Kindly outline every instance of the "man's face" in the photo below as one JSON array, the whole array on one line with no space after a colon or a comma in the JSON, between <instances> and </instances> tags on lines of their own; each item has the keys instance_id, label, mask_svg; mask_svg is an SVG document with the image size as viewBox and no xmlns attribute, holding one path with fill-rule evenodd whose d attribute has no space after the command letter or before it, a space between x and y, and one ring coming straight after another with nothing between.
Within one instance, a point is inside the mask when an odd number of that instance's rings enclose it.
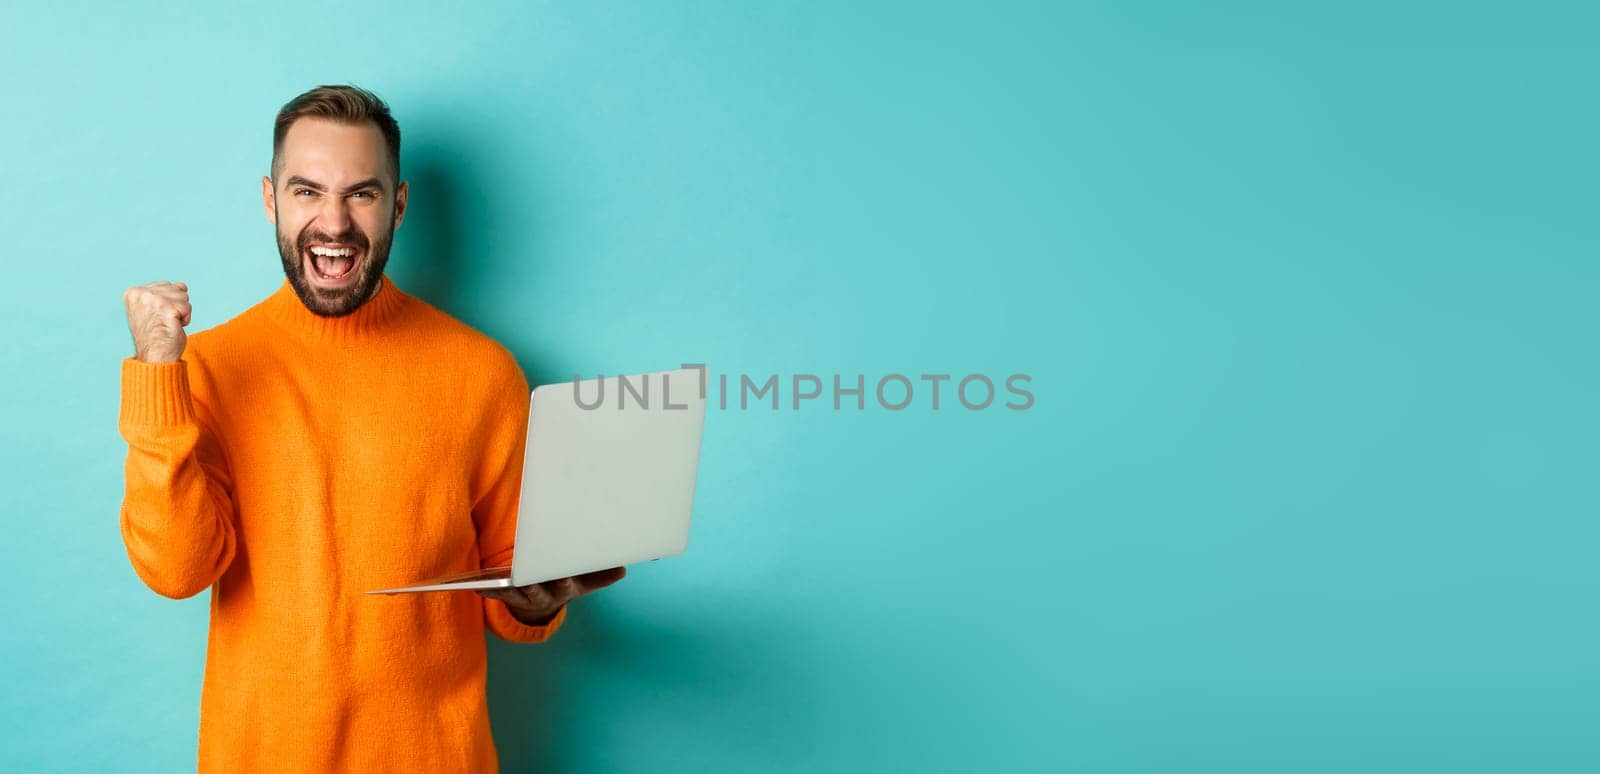
<instances>
[{"instance_id":1,"label":"man's face","mask_svg":"<svg viewBox=\"0 0 1600 774\"><path fill-rule=\"evenodd\" d=\"M408 186L402 182L396 189L394 170L390 169L386 140L374 124L349 125L318 118L302 118L292 124L282 143L273 177L263 177L263 203L269 221L275 224L280 255L289 282L309 311L325 316L341 316L353 312L376 291L389 255L393 233L403 220Z\"/></svg>"}]
</instances>

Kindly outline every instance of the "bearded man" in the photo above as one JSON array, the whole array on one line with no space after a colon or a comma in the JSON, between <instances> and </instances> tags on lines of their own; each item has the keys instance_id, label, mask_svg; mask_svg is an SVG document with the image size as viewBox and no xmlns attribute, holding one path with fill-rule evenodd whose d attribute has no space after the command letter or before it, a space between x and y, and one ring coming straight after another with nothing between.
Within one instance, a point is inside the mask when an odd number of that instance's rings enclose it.
<instances>
[{"instance_id":1,"label":"bearded man","mask_svg":"<svg viewBox=\"0 0 1600 774\"><path fill-rule=\"evenodd\" d=\"M210 626L201 701L198 758L200 771L486 772L498 769L486 703L486 630L512 642L542 643L562 626L570 600L621 579L622 567L522 588L373 597L361 592L431 577L510 564L530 401L529 382L504 346L395 286L384 272L394 234L404 220L409 185L400 179L400 129L382 99L353 86L322 86L295 97L276 116L271 174L261 179L263 211L273 226L286 279L276 292L220 325L186 336L192 308L186 283L162 281L131 288L123 295L135 352L122 362L119 430L128 445L120 526L133 570L155 593L182 599L211 588Z\"/></svg>"}]
</instances>

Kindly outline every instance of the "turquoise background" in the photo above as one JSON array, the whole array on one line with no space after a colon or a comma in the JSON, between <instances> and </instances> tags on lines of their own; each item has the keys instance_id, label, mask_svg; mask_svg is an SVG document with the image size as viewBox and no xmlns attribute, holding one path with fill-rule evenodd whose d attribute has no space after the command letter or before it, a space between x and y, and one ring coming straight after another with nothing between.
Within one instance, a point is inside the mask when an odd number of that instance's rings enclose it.
<instances>
[{"instance_id":1,"label":"turquoise background","mask_svg":"<svg viewBox=\"0 0 1600 774\"><path fill-rule=\"evenodd\" d=\"M507 771L1583 772L1600 770L1596 359L1597 11L1584 3L1155 3L952 5L922 3L387 3L316 5L10 4L0 14L0 251L4 273L4 507L0 760L8 771L181 771L193 766L208 595L173 603L145 589L130 570L117 528L124 446L116 431L118 360L132 351L120 291L159 278L188 282L197 330L216 325L271 292L283 278L258 198L277 107L317 83L355 82L388 98L404 130L403 165L414 198L390 267L396 282L510 345L535 382L704 361L718 374L1032 374L1033 409L909 408L713 411L708 418L691 549L577 605L565 630L545 646L492 645L491 711Z\"/></svg>"}]
</instances>

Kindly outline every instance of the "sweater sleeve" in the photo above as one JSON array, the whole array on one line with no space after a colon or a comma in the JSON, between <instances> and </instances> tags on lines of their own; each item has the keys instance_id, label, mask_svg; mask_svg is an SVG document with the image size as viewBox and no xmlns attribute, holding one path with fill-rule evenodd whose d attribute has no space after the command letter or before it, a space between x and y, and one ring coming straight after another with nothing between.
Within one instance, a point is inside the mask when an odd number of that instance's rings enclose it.
<instances>
[{"instance_id":1,"label":"sweater sleeve","mask_svg":"<svg viewBox=\"0 0 1600 774\"><path fill-rule=\"evenodd\" d=\"M191 597L215 583L232 561L236 547L230 475L216 435L206 429L191 392L187 362L152 364L129 357L122 361L119 431L129 447L125 465L125 491L120 514L121 533L134 571L154 592L176 599Z\"/></svg>"},{"instance_id":2,"label":"sweater sleeve","mask_svg":"<svg viewBox=\"0 0 1600 774\"><path fill-rule=\"evenodd\" d=\"M513 358L506 352L507 367L490 405L492 417L481 465L482 494L473 503L473 517L478 533L480 566L485 568L510 565L513 554L529 418L530 390L525 377ZM550 638L564 623L567 611L565 604L549 622L541 626L530 626L516 619L503 602L482 597L486 627L506 642L539 643Z\"/></svg>"}]
</instances>

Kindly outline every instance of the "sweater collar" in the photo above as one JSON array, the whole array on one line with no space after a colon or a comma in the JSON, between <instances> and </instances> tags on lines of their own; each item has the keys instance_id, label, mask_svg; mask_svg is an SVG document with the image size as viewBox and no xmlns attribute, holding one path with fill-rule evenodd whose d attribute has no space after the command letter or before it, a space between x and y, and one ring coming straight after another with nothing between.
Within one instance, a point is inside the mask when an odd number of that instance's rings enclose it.
<instances>
[{"instance_id":1,"label":"sweater collar","mask_svg":"<svg viewBox=\"0 0 1600 774\"><path fill-rule=\"evenodd\" d=\"M302 302L287 278L274 293L265 300L262 305L267 315L286 330L313 341L345 342L376 338L387 328L391 327L411 297L396 286L385 273L381 277L377 290L356 310L344 316L326 317L311 312Z\"/></svg>"}]
</instances>

